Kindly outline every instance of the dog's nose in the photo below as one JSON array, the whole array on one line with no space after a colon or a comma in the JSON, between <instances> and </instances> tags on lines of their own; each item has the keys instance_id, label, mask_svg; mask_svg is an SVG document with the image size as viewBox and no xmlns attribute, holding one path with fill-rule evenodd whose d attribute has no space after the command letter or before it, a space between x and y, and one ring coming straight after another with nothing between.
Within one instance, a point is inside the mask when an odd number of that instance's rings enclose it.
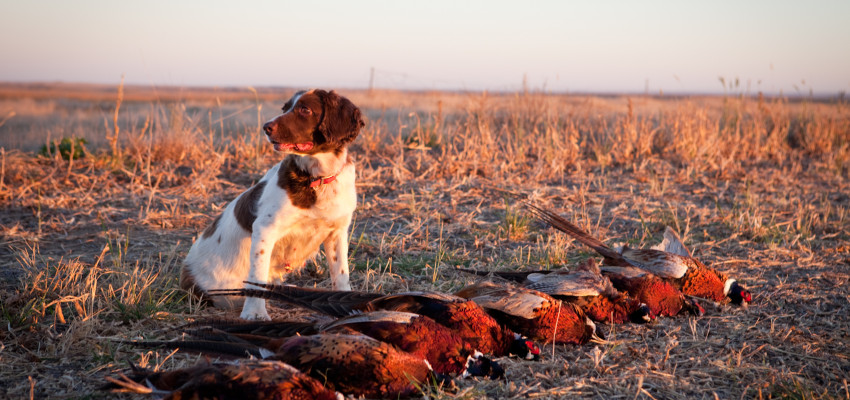
<instances>
[{"instance_id":1,"label":"dog's nose","mask_svg":"<svg viewBox=\"0 0 850 400\"><path fill-rule=\"evenodd\" d=\"M270 122L268 122L263 125L263 130L267 135L271 135L272 134L274 130L274 125Z\"/></svg>"}]
</instances>

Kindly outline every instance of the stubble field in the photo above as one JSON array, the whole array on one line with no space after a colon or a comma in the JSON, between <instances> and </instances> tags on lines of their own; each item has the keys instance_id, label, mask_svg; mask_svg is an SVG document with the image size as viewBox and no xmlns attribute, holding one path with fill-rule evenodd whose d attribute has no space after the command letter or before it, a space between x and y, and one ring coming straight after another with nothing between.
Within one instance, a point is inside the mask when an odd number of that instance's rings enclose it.
<instances>
[{"instance_id":1,"label":"stubble field","mask_svg":"<svg viewBox=\"0 0 850 400\"><path fill-rule=\"evenodd\" d=\"M592 255L585 247L528 217L519 204L528 199L549 207L607 242L649 247L659 241L665 226L673 226L702 261L737 278L755 294L749 308L708 306L704 317L661 318L651 325L602 325L607 341L580 346L544 346L542 362L501 359L507 370L507 381L463 380L456 392L429 391L428 396L446 398L761 398L850 399L850 108L843 101L757 97L735 93L714 97L673 97L460 93L339 90L365 112L367 125L350 150L356 159L359 201L351 233L352 287L361 290L392 292L416 288L452 292L477 279L454 271L455 266L485 270L571 268ZM195 89L2 84L0 92L0 398L144 398L99 391L105 377L127 369L127 361L166 370L196 362L202 355L133 348L116 340L177 338L175 327L192 320L228 314L192 303L176 284L181 262L194 238L226 205L280 159L260 136L259 124L275 115L294 89ZM299 285L329 287L323 258L291 280ZM273 304L269 311L276 317L310 318L310 314ZM64 155L81 147L79 142L62 138L85 137L83 157L68 160ZM59 143L57 150L38 154L42 144Z\"/></svg>"}]
</instances>

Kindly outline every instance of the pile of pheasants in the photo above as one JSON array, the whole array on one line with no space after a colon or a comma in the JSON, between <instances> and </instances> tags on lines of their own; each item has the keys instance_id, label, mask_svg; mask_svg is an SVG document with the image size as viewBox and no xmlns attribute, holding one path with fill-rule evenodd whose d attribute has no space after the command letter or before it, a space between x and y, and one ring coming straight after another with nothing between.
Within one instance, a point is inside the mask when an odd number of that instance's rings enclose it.
<instances>
[{"instance_id":1,"label":"pile of pheasants","mask_svg":"<svg viewBox=\"0 0 850 400\"><path fill-rule=\"evenodd\" d=\"M177 398L335 399L346 395L389 398L418 394L426 385L450 386L454 377L480 376L492 379L504 379L504 369L488 357L514 356L529 360L539 359L540 351L535 342L581 344L602 336L594 323L646 323L660 316L674 316L684 311L699 316L705 311L694 298L745 305L751 301L751 294L735 281L694 259L673 230L668 227L661 244L651 249L611 249L553 212L531 205L527 206L535 216L585 244L605 258L601 267L593 260L573 270L518 272L465 272L500 277L471 285L453 294L418 292L391 294L338 291L251 283L260 289L217 290L213 295L249 296L284 302L336 318L328 322L214 320L195 323L183 328L192 340L131 342L139 346L158 346L238 356L239 360L227 363L204 363L180 370L154 372L134 367L129 376L109 378L113 388Z\"/></svg>"}]
</instances>

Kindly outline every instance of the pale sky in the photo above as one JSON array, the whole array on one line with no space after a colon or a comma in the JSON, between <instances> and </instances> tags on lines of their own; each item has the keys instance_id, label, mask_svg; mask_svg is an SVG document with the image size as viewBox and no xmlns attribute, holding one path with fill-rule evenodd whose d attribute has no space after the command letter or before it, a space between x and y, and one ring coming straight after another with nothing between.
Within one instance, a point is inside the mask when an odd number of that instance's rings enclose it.
<instances>
[{"instance_id":1,"label":"pale sky","mask_svg":"<svg viewBox=\"0 0 850 400\"><path fill-rule=\"evenodd\" d=\"M123 75L129 84L193 86L269 86L351 88L368 88L371 68L375 68L375 87L409 89L520 90L525 75L529 89L557 92L610 92L723 93L718 77L741 83L733 92L754 92L831 95L850 89L850 1L563 1L296 1L153 1L82 0L78 1L0 0L0 81L55 81L117 84Z\"/></svg>"}]
</instances>

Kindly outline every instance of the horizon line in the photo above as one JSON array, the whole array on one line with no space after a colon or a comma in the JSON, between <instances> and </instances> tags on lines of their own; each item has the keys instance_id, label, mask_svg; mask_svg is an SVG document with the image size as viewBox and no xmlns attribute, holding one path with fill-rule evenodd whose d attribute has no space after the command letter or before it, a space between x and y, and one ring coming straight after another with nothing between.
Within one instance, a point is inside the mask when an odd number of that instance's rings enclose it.
<instances>
[{"instance_id":1,"label":"horizon line","mask_svg":"<svg viewBox=\"0 0 850 400\"><path fill-rule=\"evenodd\" d=\"M756 98L760 95L771 97L782 97L792 99L845 100L846 90L837 90L831 94L816 92L812 90L805 94L798 90L794 93L789 93L782 90L777 91L727 90L708 91L668 90L661 89L657 90L629 91L600 90L596 91L580 90L554 90L542 88L492 89L463 89L399 87L334 86L331 90L374 91L394 91L416 93L440 92L459 94L486 93L502 95L522 93L541 95L622 96L669 97L703 96L718 97L749 97ZM48 85L87 86L91 87L112 88L124 87L162 89L206 89L236 91L253 89L258 91L279 90L299 90L306 87L281 84L268 85L202 84L183 85L150 83L146 84L119 82L115 84L85 81L45 80L24 80L20 81L0 80L0 86L29 86ZM316 86L305 86L311 88Z\"/></svg>"}]
</instances>

